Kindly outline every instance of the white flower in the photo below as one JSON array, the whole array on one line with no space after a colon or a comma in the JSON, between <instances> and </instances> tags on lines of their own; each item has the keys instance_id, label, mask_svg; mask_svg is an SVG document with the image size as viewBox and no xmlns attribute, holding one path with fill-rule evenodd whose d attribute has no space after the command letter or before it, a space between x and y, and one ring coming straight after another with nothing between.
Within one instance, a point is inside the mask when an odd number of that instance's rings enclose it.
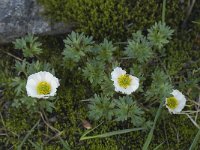
<instances>
[{"instance_id":1,"label":"white flower","mask_svg":"<svg viewBox=\"0 0 200 150\"><path fill-rule=\"evenodd\" d=\"M177 114L182 111L183 107L184 108L186 104L186 99L184 95L179 91L177 90L173 90L173 92L171 94L174 96L172 97L166 98L165 104L168 109L170 113Z\"/></svg>"},{"instance_id":2,"label":"white flower","mask_svg":"<svg viewBox=\"0 0 200 150\"><path fill-rule=\"evenodd\" d=\"M127 72L121 69L123 68L119 67L117 67L113 70L115 71L112 71L111 76L111 80L114 81L115 91L117 92L121 92L125 94L129 94L128 95L137 90L139 86L139 79L136 77L125 73Z\"/></svg>"},{"instance_id":3,"label":"white flower","mask_svg":"<svg viewBox=\"0 0 200 150\"><path fill-rule=\"evenodd\" d=\"M54 96L56 93L58 86L60 85L58 79L51 74L51 73L44 71L40 71L40 72L30 75L28 78L26 86L27 95L32 97L39 98L48 98L50 96Z\"/></svg>"}]
</instances>

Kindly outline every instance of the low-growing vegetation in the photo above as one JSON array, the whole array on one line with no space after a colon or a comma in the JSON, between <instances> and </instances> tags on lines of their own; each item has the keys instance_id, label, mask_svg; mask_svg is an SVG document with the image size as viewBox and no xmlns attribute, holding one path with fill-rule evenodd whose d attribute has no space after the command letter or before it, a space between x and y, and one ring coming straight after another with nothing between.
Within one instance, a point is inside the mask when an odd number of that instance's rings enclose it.
<instances>
[{"instance_id":1,"label":"low-growing vegetation","mask_svg":"<svg viewBox=\"0 0 200 150\"><path fill-rule=\"evenodd\" d=\"M88 0L59 2L54 0L47 1L39 0L44 6L48 17L53 17L55 21L62 21L66 22L73 21L78 24L77 31L73 31L64 37L37 37L30 34L15 41L10 46L0 46L0 65L1 69L0 76L0 144L2 149L46 149L50 150L59 149L110 149L114 150L121 149L196 149L200 148L200 123L199 119L200 103L200 69L199 36L200 26L197 21L188 25L187 28L194 31L189 32L185 29L180 30L180 20L184 18L181 12L175 9L180 4L174 1L169 4L153 1L141 7L141 1L133 3L125 0L92 1ZM174 12L178 12L174 19L170 18ZM200 8L198 1L194 8ZM151 19L143 19L149 15ZM200 17L196 14L191 17ZM57 10L53 14L52 9Z\"/></svg>"}]
</instances>

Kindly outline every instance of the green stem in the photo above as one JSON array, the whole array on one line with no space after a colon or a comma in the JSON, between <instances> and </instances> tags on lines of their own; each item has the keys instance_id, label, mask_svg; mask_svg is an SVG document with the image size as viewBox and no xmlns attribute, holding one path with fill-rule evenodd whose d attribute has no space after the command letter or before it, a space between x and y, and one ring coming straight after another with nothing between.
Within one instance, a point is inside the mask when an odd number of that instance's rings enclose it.
<instances>
[{"instance_id":1,"label":"green stem","mask_svg":"<svg viewBox=\"0 0 200 150\"><path fill-rule=\"evenodd\" d=\"M156 114L153 125L151 129L145 142L143 146L142 150L148 150L148 146L149 146L152 139L154 130L158 119L160 115L162 108L163 104L164 105L165 100L164 98L162 102L161 102Z\"/></svg>"}]
</instances>

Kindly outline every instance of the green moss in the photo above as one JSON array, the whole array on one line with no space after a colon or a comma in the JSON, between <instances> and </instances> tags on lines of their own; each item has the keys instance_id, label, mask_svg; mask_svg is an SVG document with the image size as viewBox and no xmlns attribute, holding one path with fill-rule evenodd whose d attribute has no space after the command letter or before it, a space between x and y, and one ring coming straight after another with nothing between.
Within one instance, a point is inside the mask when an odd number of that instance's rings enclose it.
<instances>
[{"instance_id":1,"label":"green moss","mask_svg":"<svg viewBox=\"0 0 200 150\"><path fill-rule=\"evenodd\" d=\"M93 36L97 39L101 40L106 37L112 40L118 41L121 40L125 40L130 37L133 32L140 29L144 30L155 22L161 20L161 16L162 0L157 1L153 0L131 0L133 1L125 0L100 0L96 1L88 0L78 0L80 1L70 0L59 1L57 0L38 0L38 2L44 6L45 10L44 14L56 22L58 21L62 21L67 23L71 22L75 22L77 30ZM177 28L177 27L183 19L184 15L183 11L185 7L186 2L182 4L178 1L167 1L167 12L166 19L168 24L173 28Z\"/></svg>"}]
</instances>

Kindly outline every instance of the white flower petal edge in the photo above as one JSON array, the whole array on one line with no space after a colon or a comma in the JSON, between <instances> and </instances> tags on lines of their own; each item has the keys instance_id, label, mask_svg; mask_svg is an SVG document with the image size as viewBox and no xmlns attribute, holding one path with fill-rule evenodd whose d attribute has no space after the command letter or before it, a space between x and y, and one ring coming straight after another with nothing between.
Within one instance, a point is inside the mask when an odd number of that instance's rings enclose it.
<instances>
[{"instance_id":1,"label":"white flower petal edge","mask_svg":"<svg viewBox=\"0 0 200 150\"><path fill-rule=\"evenodd\" d=\"M111 80L114 81L121 75L127 74L126 73L126 71L122 70L122 68L121 67L117 67L112 71L111 76Z\"/></svg>"},{"instance_id":2,"label":"white flower petal edge","mask_svg":"<svg viewBox=\"0 0 200 150\"><path fill-rule=\"evenodd\" d=\"M50 73L45 71L40 71L40 72L30 75L28 78L26 86L27 95L31 97L38 98L43 98L45 99L49 97L49 96L53 96L56 95L57 88L60 86L59 81L59 80ZM50 85L51 89L50 88L50 93L45 95L41 94L38 94L37 91L37 87L40 82L46 82Z\"/></svg>"},{"instance_id":3,"label":"white flower petal edge","mask_svg":"<svg viewBox=\"0 0 200 150\"><path fill-rule=\"evenodd\" d=\"M166 106L168 109L170 113L176 114L180 113L185 106L186 104L186 99L184 95L178 90L173 90L173 92L171 94L176 98L178 102L178 106L174 109L169 108L166 104ZM166 101L167 103L167 98Z\"/></svg>"},{"instance_id":4,"label":"white flower petal edge","mask_svg":"<svg viewBox=\"0 0 200 150\"><path fill-rule=\"evenodd\" d=\"M118 78L122 75L125 75L126 73L126 72L124 69L123 71L121 67L117 67L112 71L111 76L111 80L114 81L114 84L113 84L115 88L116 93L117 92L120 92L124 94L130 95L131 93L136 91L139 87L139 78L136 77L131 75L127 75L131 78L131 82L130 85L126 88L120 86L118 82Z\"/></svg>"}]
</instances>

